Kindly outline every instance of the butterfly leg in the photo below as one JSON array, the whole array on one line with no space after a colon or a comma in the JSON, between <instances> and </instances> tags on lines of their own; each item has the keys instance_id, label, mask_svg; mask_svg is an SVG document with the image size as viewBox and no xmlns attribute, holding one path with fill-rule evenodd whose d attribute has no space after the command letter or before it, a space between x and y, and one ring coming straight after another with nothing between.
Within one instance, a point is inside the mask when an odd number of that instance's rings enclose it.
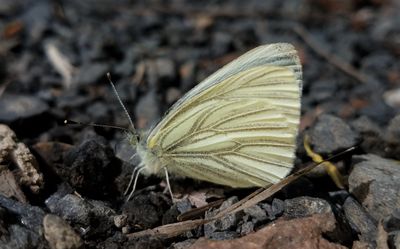
<instances>
[{"instance_id":1,"label":"butterfly leg","mask_svg":"<svg viewBox=\"0 0 400 249\"><path fill-rule=\"evenodd\" d=\"M135 167L131 175L129 183L124 193L124 195L128 195L127 194L132 184L137 170L138 170L142 167L144 166L140 165L136 167Z\"/></svg>"},{"instance_id":2,"label":"butterfly leg","mask_svg":"<svg viewBox=\"0 0 400 249\"><path fill-rule=\"evenodd\" d=\"M171 187L169 179L169 175L168 172L167 167L162 168L164 169L166 179L167 185L168 190L170 194L172 202L176 202L174 200L174 198Z\"/></svg>"},{"instance_id":3,"label":"butterfly leg","mask_svg":"<svg viewBox=\"0 0 400 249\"><path fill-rule=\"evenodd\" d=\"M129 188L132 182L133 177L134 179L133 187L129 195L126 200L126 202L128 202L132 196L135 191L139 175L140 175L140 173L145 167L141 165L137 166L139 167L136 167L132 174L131 179L131 180L127 189L125 192L127 193L127 191ZM135 174L136 172L136 176Z\"/></svg>"}]
</instances>

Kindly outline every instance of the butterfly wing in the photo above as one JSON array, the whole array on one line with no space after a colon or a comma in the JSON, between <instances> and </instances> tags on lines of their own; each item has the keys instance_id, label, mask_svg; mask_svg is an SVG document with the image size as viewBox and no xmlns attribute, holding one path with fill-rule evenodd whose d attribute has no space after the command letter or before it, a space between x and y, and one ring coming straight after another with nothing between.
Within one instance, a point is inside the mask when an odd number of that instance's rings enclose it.
<instances>
[{"instance_id":1,"label":"butterfly wing","mask_svg":"<svg viewBox=\"0 0 400 249\"><path fill-rule=\"evenodd\" d=\"M172 107L166 116L151 132L147 138L146 147L156 153L162 164L166 166L170 172L179 175L235 187L265 186L278 181L287 175L293 167L295 144L299 121L300 111L301 83L301 68L297 54L293 47L288 44L273 44L259 47L252 50L230 63L221 69L194 88Z\"/></svg>"}]
</instances>

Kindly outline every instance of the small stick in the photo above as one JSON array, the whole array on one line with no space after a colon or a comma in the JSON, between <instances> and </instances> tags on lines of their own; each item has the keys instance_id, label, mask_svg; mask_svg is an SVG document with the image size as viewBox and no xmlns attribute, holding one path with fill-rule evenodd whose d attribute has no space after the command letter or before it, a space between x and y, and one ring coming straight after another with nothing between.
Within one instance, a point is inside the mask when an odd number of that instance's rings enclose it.
<instances>
[{"instance_id":1,"label":"small stick","mask_svg":"<svg viewBox=\"0 0 400 249\"><path fill-rule=\"evenodd\" d=\"M300 25L296 25L293 30L314 52L323 58L335 67L346 74L353 78L362 83L367 83L367 76L361 73L355 68L351 65L335 55L330 53L324 49L322 45L317 42L306 30L305 28Z\"/></svg>"}]
</instances>

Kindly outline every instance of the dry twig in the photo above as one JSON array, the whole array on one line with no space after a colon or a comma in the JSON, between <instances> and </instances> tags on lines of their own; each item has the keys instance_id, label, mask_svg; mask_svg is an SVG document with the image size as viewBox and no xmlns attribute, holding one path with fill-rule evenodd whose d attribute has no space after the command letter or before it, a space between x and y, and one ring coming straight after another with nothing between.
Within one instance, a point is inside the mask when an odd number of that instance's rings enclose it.
<instances>
[{"instance_id":1,"label":"dry twig","mask_svg":"<svg viewBox=\"0 0 400 249\"><path fill-rule=\"evenodd\" d=\"M294 32L317 54L323 58L335 67L348 75L353 78L362 83L367 83L367 76L361 73L355 68L351 65L335 55L330 53L324 49L322 45L317 42L306 30L303 26L298 25L294 27Z\"/></svg>"}]
</instances>

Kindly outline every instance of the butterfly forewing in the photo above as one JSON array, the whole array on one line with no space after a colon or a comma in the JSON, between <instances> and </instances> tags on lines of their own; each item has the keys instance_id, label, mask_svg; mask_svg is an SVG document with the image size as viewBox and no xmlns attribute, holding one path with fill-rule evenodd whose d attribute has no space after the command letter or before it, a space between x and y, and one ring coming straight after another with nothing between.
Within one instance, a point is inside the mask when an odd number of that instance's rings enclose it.
<instances>
[{"instance_id":1,"label":"butterfly forewing","mask_svg":"<svg viewBox=\"0 0 400 249\"><path fill-rule=\"evenodd\" d=\"M163 119L151 132L147 139L147 146L149 150L156 150L160 160L169 171L178 175L236 187L264 186L277 182L288 174L293 166L295 143L299 121L301 89L301 68L295 51L291 45L285 44L276 44L259 47L249 52L226 66L205 80L183 97L181 101L174 105Z\"/></svg>"}]
</instances>

